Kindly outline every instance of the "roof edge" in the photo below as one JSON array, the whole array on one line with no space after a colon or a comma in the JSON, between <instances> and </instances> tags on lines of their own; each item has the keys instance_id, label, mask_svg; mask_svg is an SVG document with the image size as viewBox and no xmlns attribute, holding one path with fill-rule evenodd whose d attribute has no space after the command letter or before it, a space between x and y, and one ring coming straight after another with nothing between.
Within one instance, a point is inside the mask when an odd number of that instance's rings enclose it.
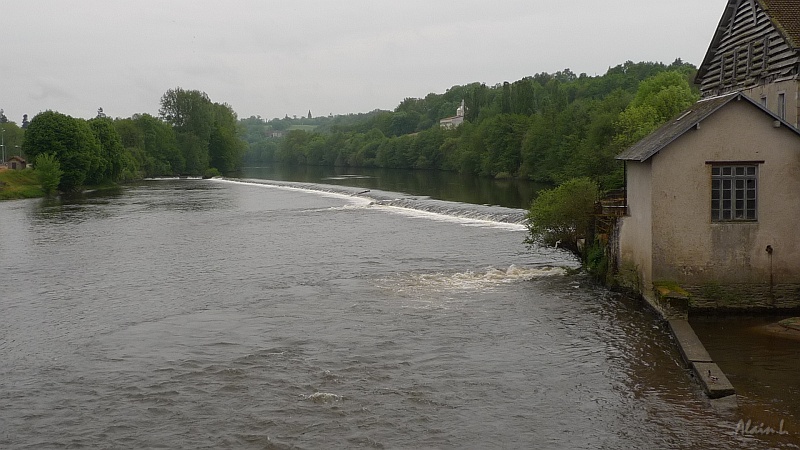
<instances>
[{"instance_id":1,"label":"roof edge","mask_svg":"<svg viewBox=\"0 0 800 450\"><path fill-rule=\"evenodd\" d=\"M734 100L745 100L765 113L800 137L800 129L796 128L785 120L781 118L758 102L739 91L713 97L703 98L657 129L649 135L619 154L615 159L624 161L645 162L653 156L695 127L700 123ZM677 128L676 132L671 137L643 154L639 154L629 151L650 137L655 135L665 128L674 125L696 109L701 103L717 101L720 103L707 111L704 111L700 116L696 117Z\"/></svg>"}]
</instances>

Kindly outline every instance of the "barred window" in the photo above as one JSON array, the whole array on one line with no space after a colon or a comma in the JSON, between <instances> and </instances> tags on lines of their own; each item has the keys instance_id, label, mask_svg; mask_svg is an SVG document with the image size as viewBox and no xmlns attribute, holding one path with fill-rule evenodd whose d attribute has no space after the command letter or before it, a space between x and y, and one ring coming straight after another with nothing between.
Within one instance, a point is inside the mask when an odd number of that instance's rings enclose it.
<instances>
[{"instance_id":1,"label":"barred window","mask_svg":"<svg viewBox=\"0 0 800 450\"><path fill-rule=\"evenodd\" d=\"M712 165L712 199L711 204L712 222L731 221L757 221L757 165Z\"/></svg>"}]
</instances>

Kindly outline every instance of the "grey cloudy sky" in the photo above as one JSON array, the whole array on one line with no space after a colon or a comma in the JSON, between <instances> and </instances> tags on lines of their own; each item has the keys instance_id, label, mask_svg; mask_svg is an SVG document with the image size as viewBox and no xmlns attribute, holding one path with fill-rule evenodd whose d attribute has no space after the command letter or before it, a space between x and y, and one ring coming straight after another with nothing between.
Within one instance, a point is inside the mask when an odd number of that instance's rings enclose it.
<instances>
[{"instance_id":1,"label":"grey cloudy sky","mask_svg":"<svg viewBox=\"0 0 800 450\"><path fill-rule=\"evenodd\" d=\"M241 118L256 115L268 118L307 114L322 115L392 109L406 97L423 97L430 92L443 93L450 87L478 81L492 85L539 73L566 69L595 76L626 60L671 62L678 57L699 66L727 2L723 0L603 0L460 0L296 0L292 1L124 0L21 0L4 2L0 10L0 104L12 122L48 109L79 117L92 118L100 106L111 117L128 117L136 113L157 114L161 94L174 86L205 91L213 101L229 103Z\"/></svg>"}]
</instances>

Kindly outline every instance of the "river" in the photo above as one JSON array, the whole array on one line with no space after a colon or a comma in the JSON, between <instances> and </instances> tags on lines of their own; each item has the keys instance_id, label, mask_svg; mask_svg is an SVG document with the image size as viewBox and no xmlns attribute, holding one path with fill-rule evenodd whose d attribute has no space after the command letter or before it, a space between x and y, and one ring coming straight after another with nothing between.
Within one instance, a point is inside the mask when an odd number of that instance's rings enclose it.
<instances>
[{"instance_id":1,"label":"river","mask_svg":"<svg viewBox=\"0 0 800 450\"><path fill-rule=\"evenodd\" d=\"M152 180L67 200L26 200L0 203L0 266L4 277L0 309L0 448L568 448L709 448L793 448L798 434L747 437L734 433L743 408L721 408L708 401L683 367L669 334L639 302L615 296L570 269L578 265L569 254L553 248L525 248L521 211L505 206L470 205L370 188L257 180ZM748 411L771 411L794 434L800 424L795 389L777 406L759 389L744 400Z\"/></svg>"}]
</instances>

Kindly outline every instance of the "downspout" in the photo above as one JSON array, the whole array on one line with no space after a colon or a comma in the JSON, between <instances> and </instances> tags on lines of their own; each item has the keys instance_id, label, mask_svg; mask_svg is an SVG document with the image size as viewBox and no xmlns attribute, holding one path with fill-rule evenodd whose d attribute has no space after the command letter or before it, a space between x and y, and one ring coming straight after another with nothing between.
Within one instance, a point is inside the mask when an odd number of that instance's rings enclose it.
<instances>
[{"instance_id":1,"label":"downspout","mask_svg":"<svg viewBox=\"0 0 800 450\"><path fill-rule=\"evenodd\" d=\"M773 248L770 244L766 248L766 252L768 253L769 261L769 269L770 273L769 282L769 295L771 307L775 305L774 288L773 260Z\"/></svg>"}]
</instances>

